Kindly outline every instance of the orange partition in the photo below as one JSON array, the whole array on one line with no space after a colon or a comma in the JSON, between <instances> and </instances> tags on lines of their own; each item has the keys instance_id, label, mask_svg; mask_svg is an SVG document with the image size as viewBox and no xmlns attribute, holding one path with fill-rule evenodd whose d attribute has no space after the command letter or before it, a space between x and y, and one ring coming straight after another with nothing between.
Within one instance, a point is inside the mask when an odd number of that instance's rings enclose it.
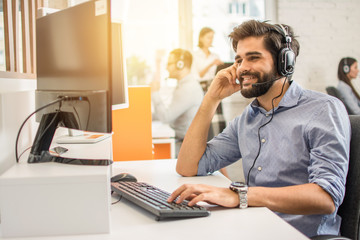
<instances>
[{"instance_id":1,"label":"orange partition","mask_svg":"<svg viewBox=\"0 0 360 240\"><path fill-rule=\"evenodd\" d=\"M171 144L169 143L154 143L154 159L171 159Z\"/></svg>"},{"instance_id":2,"label":"orange partition","mask_svg":"<svg viewBox=\"0 0 360 240\"><path fill-rule=\"evenodd\" d=\"M112 138L113 146L113 160L116 161L139 160L149 160L153 158L152 147L152 131L151 124L152 120L151 115L151 92L150 87L140 86L142 87L129 87L129 108L114 110L112 112L112 118L113 134Z\"/></svg>"}]
</instances>

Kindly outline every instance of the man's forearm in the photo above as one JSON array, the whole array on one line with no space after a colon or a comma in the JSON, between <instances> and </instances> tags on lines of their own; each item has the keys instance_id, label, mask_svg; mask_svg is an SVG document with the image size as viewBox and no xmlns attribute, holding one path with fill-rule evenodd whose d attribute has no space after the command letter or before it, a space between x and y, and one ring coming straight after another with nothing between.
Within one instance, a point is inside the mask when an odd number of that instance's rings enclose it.
<instances>
[{"instance_id":1,"label":"man's forearm","mask_svg":"<svg viewBox=\"0 0 360 240\"><path fill-rule=\"evenodd\" d=\"M250 187L248 193L248 202L249 206L266 207L273 211L290 214L300 214L304 215L309 214L331 214L335 209L334 202L329 194L319 186L313 183L306 184L293 186L276 188L256 187Z\"/></svg>"},{"instance_id":2,"label":"man's forearm","mask_svg":"<svg viewBox=\"0 0 360 240\"><path fill-rule=\"evenodd\" d=\"M192 176L197 175L198 163L206 148L206 144L208 135L209 128L214 114L216 109L220 102L220 100L216 100L206 95L203 101L186 134L179 153L178 158L177 165L176 169L178 173L184 176Z\"/></svg>"}]
</instances>

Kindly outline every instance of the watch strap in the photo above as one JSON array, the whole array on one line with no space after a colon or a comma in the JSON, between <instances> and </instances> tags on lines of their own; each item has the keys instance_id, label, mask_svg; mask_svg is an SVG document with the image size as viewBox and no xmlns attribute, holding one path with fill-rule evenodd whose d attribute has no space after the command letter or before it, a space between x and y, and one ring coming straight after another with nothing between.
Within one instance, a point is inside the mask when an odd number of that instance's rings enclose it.
<instances>
[{"instance_id":1,"label":"watch strap","mask_svg":"<svg viewBox=\"0 0 360 240\"><path fill-rule=\"evenodd\" d=\"M246 192L242 191L240 191L239 193L238 191L240 203L239 206L239 208L243 209L248 207L247 194Z\"/></svg>"},{"instance_id":2,"label":"watch strap","mask_svg":"<svg viewBox=\"0 0 360 240\"><path fill-rule=\"evenodd\" d=\"M231 190L237 193L238 193L239 197L239 208L244 209L242 208L247 208L248 206L247 191L248 189L246 185L245 186L244 188L235 186L236 185L232 183L229 187ZM236 181L235 183L237 183Z\"/></svg>"}]
</instances>

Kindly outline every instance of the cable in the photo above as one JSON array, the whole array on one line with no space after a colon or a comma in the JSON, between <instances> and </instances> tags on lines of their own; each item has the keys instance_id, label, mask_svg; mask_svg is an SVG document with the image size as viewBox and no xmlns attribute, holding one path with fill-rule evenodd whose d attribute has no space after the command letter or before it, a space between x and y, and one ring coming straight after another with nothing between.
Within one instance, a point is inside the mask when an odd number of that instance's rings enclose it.
<instances>
[{"instance_id":1,"label":"cable","mask_svg":"<svg viewBox=\"0 0 360 240\"><path fill-rule=\"evenodd\" d=\"M19 160L23 154L27 151L33 147L31 146L27 148L19 155Z\"/></svg>"},{"instance_id":2,"label":"cable","mask_svg":"<svg viewBox=\"0 0 360 240\"><path fill-rule=\"evenodd\" d=\"M84 99L89 102L89 100L85 97L86 98L80 97L73 97L63 96L59 96L58 99L55 100L37 109L33 112L25 119L20 127L16 138L15 147L15 152L16 160L17 164L19 162L18 149L18 143L21 131L27 121L36 113L50 106L60 102L59 110L61 107L61 102L64 101L80 100L84 100ZM52 121L53 123L53 120Z\"/></svg>"},{"instance_id":3,"label":"cable","mask_svg":"<svg viewBox=\"0 0 360 240\"><path fill-rule=\"evenodd\" d=\"M253 162L253 163L248 172L247 179L246 183L247 183L248 187L249 185L250 187L249 182L250 173L253 168L254 167L257 160L259 156L262 144L261 146L261 144L260 129L262 128L271 122L273 118L274 114L274 100L278 98L282 95L286 81L287 81L287 76L282 86L281 93L277 96L272 99L272 112L270 120L264 124L259 127L258 132L258 138L259 146L257 154Z\"/></svg>"},{"instance_id":4,"label":"cable","mask_svg":"<svg viewBox=\"0 0 360 240\"><path fill-rule=\"evenodd\" d=\"M79 115L75 107L73 105L73 109L74 111L76 116L79 123L79 129L82 129L81 124L80 116Z\"/></svg>"},{"instance_id":5,"label":"cable","mask_svg":"<svg viewBox=\"0 0 360 240\"><path fill-rule=\"evenodd\" d=\"M122 195L119 195L119 199L116 201L111 203L111 205L115 204L121 201L122 197ZM113 192L114 191L112 191L111 196Z\"/></svg>"},{"instance_id":6,"label":"cable","mask_svg":"<svg viewBox=\"0 0 360 240\"><path fill-rule=\"evenodd\" d=\"M91 103L87 97L85 100L85 102L86 100L89 106L88 117L86 127L86 132L88 129L90 119L91 107Z\"/></svg>"},{"instance_id":7,"label":"cable","mask_svg":"<svg viewBox=\"0 0 360 240\"><path fill-rule=\"evenodd\" d=\"M16 160L17 164L19 162L18 151L18 142L20 135L22 129L25 124L30 118L31 117L36 113L50 106L63 101L67 97L62 97L58 99L51 102L50 103L43 106L37 109L33 112L25 119L20 128L18 132L15 145L15 150Z\"/></svg>"},{"instance_id":8,"label":"cable","mask_svg":"<svg viewBox=\"0 0 360 240\"><path fill-rule=\"evenodd\" d=\"M88 115L85 131L89 130L88 129L89 122L90 118L91 106L91 104L87 97L83 97L83 98L79 100L83 100L87 102L88 104ZM73 105L73 109L74 111L76 116L79 123L79 129L83 130L82 126L81 125L81 120L78 112L74 106Z\"/></svg>"}]
</instances>

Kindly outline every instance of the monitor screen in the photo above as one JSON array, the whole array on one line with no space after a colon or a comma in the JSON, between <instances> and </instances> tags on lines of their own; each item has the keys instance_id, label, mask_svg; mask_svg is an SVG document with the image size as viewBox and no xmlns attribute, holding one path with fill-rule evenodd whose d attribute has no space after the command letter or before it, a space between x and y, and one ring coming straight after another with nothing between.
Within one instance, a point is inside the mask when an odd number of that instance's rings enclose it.
<instances>
[{"instance_id":1,"label":"monitor screen","mask_svg":"<svg viewBox=\"0 0 360 240\"><path fill-rule=\"evenodd\" d=\"M44 133L43 131L54 131L59 125L70 128L95 132L111 133L112 129L112 109L116 109L128 107L128 97L124 55L122 44L122 23L111 22L110 0L99 0L86 2L37 19L36 24L37 83L36 98L36 109L44 106L57 99L62 100L43 109L37 115L37 120L41 123L30 155L35 154L39 155L43 151L48 151L53 134ZM39 149L33 151L34 147Z\"/></svg>"}]
</instances>

